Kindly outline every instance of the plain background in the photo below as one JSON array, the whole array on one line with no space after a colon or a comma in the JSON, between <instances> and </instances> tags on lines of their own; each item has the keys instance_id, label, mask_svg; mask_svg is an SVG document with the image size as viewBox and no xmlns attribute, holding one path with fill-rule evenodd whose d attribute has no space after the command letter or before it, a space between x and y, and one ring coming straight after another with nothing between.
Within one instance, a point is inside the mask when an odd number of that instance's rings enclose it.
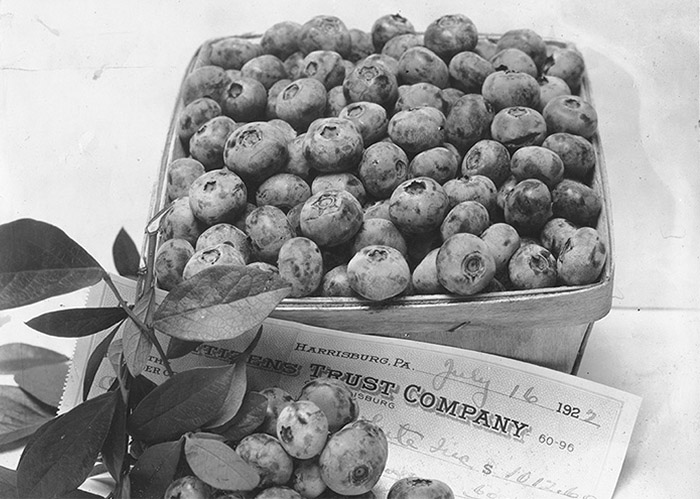
<instances>
[{"instance_id":1,"label":"plain background","mask_svg":"<svg viewBox=\"0 0 700 499\"><path fill-rule=\"evenodd\" d=\"M546 37L571 41L579 47L587 63L607 166L613 211L615 274L613 312L595 327L580 374L646 397L616 497L694 497L700 488L697 477L700 424L697 413L699 398L700 227L698 2L690 0L648 1L416 1L369 2L364 0L283 2L201 1L3 1L0 5L0 224L27 216L58 225L109 269L113 270L111 245L122 226L140 246L178 89L190 58L204 40L218 36L262 32L277 21L291 20L303 23L315 14L337 14L349 27L369 30L377 16L399 12L421 30L441 14L461 12L472 19L481 33L501 33L512 28L528 27ZM30 336L20 322L37 314L20 308L14 315L0 314L0 340L33 342L71 353L68 343Z\"/></svg>"}]
</instances>

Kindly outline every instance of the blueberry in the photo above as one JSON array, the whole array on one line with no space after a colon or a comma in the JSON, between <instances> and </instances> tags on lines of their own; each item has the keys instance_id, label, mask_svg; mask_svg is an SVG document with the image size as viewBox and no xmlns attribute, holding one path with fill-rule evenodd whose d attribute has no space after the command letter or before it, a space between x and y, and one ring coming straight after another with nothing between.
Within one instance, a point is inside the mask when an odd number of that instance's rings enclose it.
<instances>
[{"instance_id":1,"label":"blueberry","mask_svg":"<svg viewBox=\"0 0 700 499\"><path fill-rule=\"evenodd\" d=\"M482 86L482 95L493 107L496 112L509 107L521 106L528 108L537 109L539 105L540 93L540 87L536 78L526 73L505 69L507 70L498 70L490 74L486 77Z\"/></svg>"},{"instance_id":2,"label":"blueberry","mask_svg":"<svg viewBox=\"0 0 700 499\"><path fill-rule=\"evenodd\" d=\"M585 64L582 55L574 49L570 48L555 48L544 65L543 70L545 75L559 77L565 81L573 93L578 93L585 69Z\"/></svg>"},{"instance_id":3,"label":"blueberry","mask_svg":"<svg viewBox=\"0 0 700 499\"><path fill-rule=\"evenodd\" d=\"M201 163L193 158L181 158L173 160L168 166L167 171L167 179L166 192L169 202L183 196L187 196L190 186L197 178L205 173L205 168Z\"/></svg>"},{"instance_id":4,"label":"blueberry","mask_svg":"<svg viewBox=\"0 0 700 499\"><path fill-rule=\"evenodd\" d=\"M227 37L211 42L204 50L202 55L206 58L208 64L218 66L226 70L233 69L238 70L242 68L245 63L254 58L262 55L262 47L257 43L248 39L237 37Z\"/></svg>"},{"instance_id":5,"label":"blueberry","mask_svg":"<svg viewBox=\"0 0 700 499\"><path fill-rule=\"evenodd\" d=\"M311 400L297 400L285 406L279 413L276 427L279 440L287 454L297 459L309 459L320 454L326 444L329 431L328 418L322 409Z\"/></svg>"},{"instance_id":6,"label":"blueberry","mask_svg":"<svg viewBox=\"0 0 700 499\"><path fill-rule=\"evenodd\" d=\"M374 47L372 41L371 33L357 28L353 28L349 30L351 42L351 47L350 51L346 56L348 60L354 63L366 57L374 52Z\"/></svg>"},{"instance_id":7,"label":"blueberry","mask_svg":"<svg viewBox=\"0 0 700 499\"><path fill-rule=\"evenodd\" d=\"M466 95L465 92L456 88L449 87L441 90L441 96L443 103L444 112L447 117L455 104L458 100Z\"/></svg>"},{"instance_id":8,"label":"blueberry","mask_svg":"<svg viewBox=\"0 0 700 499\"><path fill-rule=\"evenodd\" d=\"M369 102L357 102L348 104L339 112L338 117L347 119L353 122L360 132L362 136L364 146L367 147L385 137L387 132L388 122L386 109L377 103Z\"/></svg>"},{"instance_id":9,"label":"blueberry","mask_svg":"<svg viewBox=\"0 0 700 499\"><path fill-rule=\"evenodd\" d=\"M527 178L535 178L542 181L551 189L564 179L564 165L561 159L554 151L541 146L525 146L514 152L511 158L511 172L517 180L523 180Z\"/></svg>"},{"instance_id":10,"label":"blueberry","mask_svg":"<svg viewBox=\"0 0 700 499\"><path fill-rule=\"evenodd\" d=\"M190 243L184 239L174 238L163 242L158 249L156 255L154 265L154 270L158 287L164 290L169 291L183 280L182 276L185 266L195 251Z\"/></svg>"},{"instance_id":11,"label":"blueberry","mask_svg":"<svg viewBox=\"0 0 700 499\"><path fill-rule=\"evenodd\" d=\"M239 250L228 244L224 243L211 247L197 251L191 256L184 268L182 277L185 280L189 279L201 271L212 266L227 265L231 265L242 266L246 265L245 257Z\"/></svg>"},{"instance_id":12,"label":"blueberry","mask_svg":"<svg viewBox=\"0 0 700 499\"><path fill-rule=\"evenodd\" d=\"M388 491L387 499L454 499L454 494L450 487L443 482L438 480L414 477L408 477L397 480Z\"/></svg>"},{"instance_id":13,"label":"blueberry","mask_svg":"<svg viewBox=\"0 0 700 499\"><path fill-rule=\"evenodd\" d=\"M320 285L323 275L323 260L321 252L317 245L309 239L304 237L295 237L286 241L281 247L279 251L277 263L279 274L292 288L290 296L295 297L302 297L312 295Z\"/></svg>"},{"instance_id":14,"label":"blueberry","mask_svg":"<svg viewBox=\"0 0 700 499\"><path fill-rule=\"evenodd\" d=\"M593 283L599 278L607 258L607 251L606 244L597 230L589 227L583 227L576 230L567 241L561 250L557 259L557 268L560 279L567 285L583 285Z\"/></svg>"},{"instance_id":15,"label":"blueberry","mask_svg":"<svg viewBox=\"0 0 700 499\"><path fill-rule=\"evenodd\" d=\"M242 76L230 80L222 95L221 106L224 114L238 122L245 122L259 120L263 119L266 115L267 101L268 96L267 91L261 82L252 78Z\"/></svg>"},{"instance_id":16,"label":"blueberry","mask_svg":"<svg viewBox=\"0 0 700 499\"><path fill-rule=\"evenodd\" d=\"M313 121L324 116L325 114L327 102L327 92L325 86L318 80L311 78L301 78L294 81L282 90L278 96L275 110L278 117L288 122L299 132L304 132Z\"/></svg>"},{"instance_id":17,"label":"blueberry","mask_svg":"<svg viewBox=\"0 0 700 499\"><path fill-rule=\"evenodd\" d=\"M183 104L186 105L197 99L205 97L212 99L218 103L221 99L221 95L227 83L227 79L225 71L222 67L211 65L206 65L195 69L186 76L183 82L181 92Z\"/></svg>"},{"instance_id":18,"label":"blueberry","mask_svg":"<svg viewBox=\"0 0 700 499\"><path fill-rule=\"evenodd\" d=\"M180 140L184 147L188 148L190 139L202 125L211 119L222 114L222 110L220 104L214 99L207 97L201 97L192 101L183 108L178 117L177 125L177 133Z\"/></svg>"},{"instance_id":19,"label":"blueberry","mask_svg":"<svg viewBox=\"0 0 700 499\"><path fill-rule=\"evenodd\" d=\"M209 499L214 492L212 488L196 476L192 475L188 475L174 480L168 485L164 495L164 499Z\"/></svg>"},{"instance_id":20,"label":"blueberry","mask_svg":"<svg viewBox=\"0 0 700 499\"><path fill-rule=\"evenodd\" d=\"M414 33L405 33L403 34L397 35L387 41L381 49L382 54L392 57L398 61L405 51L412 47L424 45L424 39L422 34Z\"/></svg>"},{"instance_id":21,"label":"blueberry","mask_svg":"<svg viewBox=\"0 0 700 499\"><path fill-rule=\"evenodd\" d=\"M363 213L361 205L353 195L346 191L338 190L328 190L312 195L304 204L300 214L300 224L303 235L311 239L322 247L338 246L351 240L360 228L363 220Z\"/></svg>"},{"instance_id":22,"label":"blueberry","mask_svg":"<svg viewBox=\"0 0 700 499\"><path fill-rule=\"evenodd\" d=\"M421 152L416 155L409 164L408 174L410 178L427 176L434 179L439 183L444 185L447 181L454 179L459 168L459 163L457 157L453 152L442 146L438 146Z\"/></svg>"},{"instance_id":23,"label":"blueberry","mask_svg":"<svg viewBox=\"0 0 700 499\"><path fill-rule=\"evenodd\" d=\"M273 55L283 60L299 50L298 40L301 29L301 25L295 22L287 21L283 21L274 24L265 31L260 41L260 45L265 53Z\"/></svg>"},{"instance_id":24,"label":"blueberry","mask_svg":"<svg viewBox=\"0 0 700 499\"><path fill-rule=\"evenodd\" d=\"M490 126L491 134L492 138L504 144L511 154L521 147L532 145L541 145L547 134L547 126L544 118L540 113L533 109L526 107L517 106L505 108L500 111L494 116Z\"/></svg>"},{"instance_id":25,"label":"blueberry","mask_svg":"<svg viewBox=\"0 0 700 499\"><path fill-rule=\"evenodd\" d=\"M410 280L410 271L407 263L400 251L392 247L383 245L370 245L362 248L351 258L347 265L348 280L352 289L366 299L374 301L383 301L398 295L406 290Z\"/></svg>"},{"instance_id":26,"label":"blueberry","mask_svg":"<svg viewBox=\"0 0 700 499\"><path fill-rule=\"evenodd\" d=\"M578 227L564 218L556 217L549 220L544 226L540 234L540 238L542 245L546 248L557 258L567 240L571 237Z\"/></svg>"},{"instance_id":27,"label":"blueberry","mask_svg":"<svg viewBox=\"0 0 700 499\"><path fill-rule=\"evenodd\" d=\"M259 487L268 487L286 484L292 476L293 468L293 459L286 452L280 441L276 438L265 433L254 433L243 438L236 447L236 453L257 471L260 478Z\"/></svg>"},{"instance_id":28,"label":"blueberry","mask_svg":"<svg viewBox=\"0 0 700 499\"><path fill-rule=\"evenodd\" d=\"M316 50L307 54L302 62L302 70L301 77L316 79L323 83L327 90L342 84L345 77L345 69L342 58L338 52L327 50Z\"/></svg>"},{"instance_id":29,"label":"blueberry","mask_svg":"<svg viewBox=\"0 0 700 499\"><path fill-rule=\"evenodd\" d=\"M450 210L446 216L440 227L440 232L443 240L446 240L453 235L459 233L469 233L479 236L490 224L490 220L488 212L482 204L476 201L466 201L459 203Z\"/></svg>"},{"instance_id":30,"label":"blueberry","mask_svg":"<svg viewBox=\"0 0 700 499\"><path fill-rule=\"evenodd\" d=\"M223 168L224 164L224 151L226 142L228 138L239 126L230 118L226 116L217 116L204 123L191 137L189 143L189 150L192 157L202 163L207 171L217 169Z\"/></svg>"},{"instance_id":31,"label":"blueberry","mask_svg":"<svg viewBox=\"0 0 700 499\"><path fill-rule=\"evenodd\" d=\"M510 154L507 148L501 143L495 140L487 139L483 139L474 144L466 153L461 164L461 174L468 177L474 175L482 175L491 179L497 187L501 186L510 175Z\"/></svg>"},{"instance_id":32,"label":"blueberry","mask_svg":"<svg viewBox=\"0 0 700 499\"><path fill-rule=\"evenodd\" d=\"M295 206L307 200L311 195L311 189L307 182L299 176L289 173L278 173L268 178L261 184L258 187L255 194L255 201L258 206L269 205L276 206L286 213Z\"/></svg>"},{"instance_id":33,"label":"blueberry","mask_svg":"<svg viewBox=\"0 0 700 499\"><path fill-rule=\"evenodd\" d=\"M325 491L327 487L321 476L321 469L317 458L308 460L296 461L294 469L291 484L292 488L296 491L303 497L309 499L319 497Z\"/></svg>"},{"instance_id":34,"label":"blueberry","mask_svg":"<svg viewBox=\"0 0 700 499\"><path fill-rule=\"evenodd\" d=\"M543 75L538 78L538 82L540 86L540 100L538 110L541 112L549 101L556 97L563 95L571 95L572 93L570 88L564 80L555 76L547 75Z\"/></svg>"},{"instance_id":35,"label":"blueberry","mask_svg":"<svg viewBox=\"0 0 700 499\"><path fill-rule=\"evenodd\" d=\"M407 179L408 166L409 162L406 153L396 144L382 141L371 145L364 152L358 168L358 175L364 184L366 191L377 199L385 199L390 197L395 188Z\"/></svg>"},{"instance_id":36,"label":"blueberry","mask_svg":"<svg viewBox=\"0 0 700 499\"><path fill-rule=\"evenodd\" d=\"M476 201L483 205L487 210L490 217L495 217L497 210L497 188L491 179L482 175L472 175L472 176L453 179L445 183L443 187L449 199L449 206L453 207L462 202L467 201Z\"/></svg>"},{"instance_id":37,"label":"blueberry","mask_svg":"<svg viewBox=\"0 0 700 499\"><path fill-rule=\"evenodd\" d=\"M437 266L436 261L439 248L435 248L428 253L416 266L412 274L412 284L414 289L417 294L440 294L448 292L440 283L437 274Z\"/></svg>"},{"instance_id":38,"label":"blueberry","mask_svg":"<svg viewBox=\"0 0 700 499\"><path fill-rule=\"evenodd\" d=\"M487 244L478 236L467 233L457 233L443 242L437 254L436 263L439 282L450 292L460 295L473 295L485 289L493 278L496 270L495 261Z\"/></svg>"},{"instance_id":39,"label":"blueberry","mask_svg":"<svg viewBox=\"0 0 700 499\"><path fill-rule=\"evenodd\" d=\"M500 276L507 268L508 263L512 256L519 247L521 243L519 234L515 228L508 224L499 222L493 224L481 233L480 237L484 240L491 250L496 266L496 274Z\"/></svg>"},{"instance_id":40,"label":"blueberry","mask_svg":"<svg viewBox=\"0 0 700 499\"><path fill-rule=\"evenodd\" d=\"M338 117L342 109L346 107L349 103L342 86L340 85L331 88L327 93L327 101L325 117Z\"/></svg>"},{"instance_id":41,"label":"blueberry","mask_svg":"<svg viewBox=\"0 0 700 499\"><path fill-rule=\"evenodd\" d=\"M302 143L304 156L315 170L325 173L337 173L355 169L361 160L364 148L361 134L352 121L342 118L329 117L317 120L309 128Z\"/></svg>"},{"instance_id":42,"label":"blueberry","mask_svg":"<svg viewBox=\"0 0 700 499\"><path fill-rule=\"evenodd\" d=\"M591 104L580 97L572 95L569 96L563 95L551 99L545 107L542 112L549 133L565 132L579 135L585 138L590 139L597 130L598 120L596 111Z\"/></svg>"},{"instance_id":43,"label":"blueberry","mask_svg":"<svg viewBox=\"0 0 700 499\"><path fill-rule=\"evenodd\" d=\"M538 69L531 57L528 54L517 48L507 48L499 51L489 60L494 68L500 71L513 71L525 73L535 78L538 78Z\"/></svg>"},{"instance_id":44,"label":"blueberry","mask_svg":"<svg viewBox=\"0 0 700 499\"><path fill-rule=\"evenodd\" d=\"M316 15L302 25L298 38L299 49L305 54L309 53L316 50L329 50L337 52L344 58L349 56L352 48L352 42L350 33L343 21L337 17L329 15Z\"/></svg>"},{"instance_id":45,"label":"blueberry","mask_svg":"<svg viewBox=\"0 0 700 499\"><path fill-rule=\"evenodd\" d=\"M405 238L391 221L383 218L372 218L364 220L362 225L352 241L352 254L356 253L366 246L375 245L380 245L389 246L395 248L405 257L407 256L407 244Z\"/></svg>"},{"instance_id":46,"label":"blueberry","mask_svg":"<svg viewBox=\"0 0 700 499\"><path fill-rule=\"evenodd\" d=\"M492 106L482 95L474 94L467 94L455 102L446 118L445 124L446 134L446 140L454 145L461 153L465 152L477 142L488 137L490 128L494 119L494 111Z\"/></svg>"},{"instance_id":47,"label":"blueberry","mask_svg":"<svg viewBox=\"0 0 700 499\"><path fill-rule=\"evenodd\" d=\"M401 85L398 89L398 98L394 107L394 112L396 112L422 106L430 106L444 112L444 102L442 96L442 90L438 87L430 83L424 82L420 82L409 85Z\"/></svg>"},{"instance_id":48,"label":"blueberry","mask_svg":"<svg viewBox=\"0 0 700 499\"><path fill-rule=\"evenodd\" d=\"M223 154L225 164L229 170L237 174L247 181L261 182L279 172L285 166L287 158L287 141L285 135L275 126L265 121L257 121L244 124L231 134L227 140Z\"/></svg>"},{"instance_id":49,"label":"blueberry","mask_svg":"<svg viewBox=\"0 0 700 499\"><path fill-rule=\"evenodd\" d=\"M365 188L361 180L356 176L351 173L345 172L337 173L321 174L315 177L311 186L311 193L314 194L327 190L343 190L348 192L354 196L360 204L365 204L367 196Z\"/></svg>"},{"instance_id":50,"label":"blueberry","mask_svg":"<svg viewBox=\"0 0 700 499\"><path fill-rule=\"evenodd\" d=\"M415 33L415 29L412 23L406 18L398 14L388 14L376 19L372 26L371 31L372 40L374 47L377 52L381 51L386 43L391 39L399 35L406 34L411 34Z\"/></svg>"},{"instance_id":51,"label":"blueberry","mask_svg":"<svg viewBox=\"0 0 700 499\"><path fill-rule=\"evenodd\" d=\"M343 264L332 268L326 272L322 280L321 289L321 295L327 297L350 297L355 296L354 292L351 287L347 273L347 264Z\"/></svg>"},{"instance_id":52,"label":"blueberry","mask_svg":"<svg viewBox=\"0 0 700 499\"><path fill-rule=\"evenodd\" d=\"M413 108L398 112L390 120L388 126L388 134L392 141L409 153L417 153L441 145L445 140L446 118L440 110L425 106L423 107Z\"/></svg>"},{"instance_id":53,"label":"blueberry","mask_svg":"<svg viewBox=\"0 0 700 499\"><path fill-rule=\"evenodd\" d=\"M508 30L501 35L496 44L497 50L502 50L510 48L519 49L528 55L534 62L538 70L542 69L547 59L547 47L542 37L533 30L524 28Z\"/></svg>"},{"instance_id":54,"label":"blueberry","mask_svg":"<svg viewBox=\"0 0 700 499\"><path fill-rule=\"evenodd\" d=\"M555 187L552 191L553 212L554 216L564 218L579 226L595 226L602 208L602 200L599 194L590 187L578 181L570 179L565 179Z\"/></svg>"},{"instance_id":55,"label":"blueberry","mask_svg":"<svg viewBox=\"0 0 700 499\"><path fill-rule=\"evenodd\" d=\"M184 239L194 246L203 229L201 222L196 218L192 210L188 196L184 196L177 199L171 203L170 208L163 217L161 222L162 238L166 240L175 238Z\"/></svg>"},{"instance_id":56,"label":"blueberry","mask_svg":"<svg viewBox=\"0 0 700 499\"><path fill-rule=\"evenodd\" d=\"M441 57L447 60L456 54L460 52L473 50L476 46L478 35L477 29L472 20L462 14L449 14L440 17L429 24L424 33L425 46L432 50Z\"/></svg>"},{"instance_id":57,"label":"blueberry","mask_svg":"<svg viewBox=\"0 0 700 499\"><path fill-rule=\"evenodd\" d=\"M557 282L557 266L555 257L545 248L537 244L524 244L514 253L509 262L508 267L510 283L517 289L534 289L555 286Z\"/></svg>"},{"instance_id":58,"label":"blueberry","mask_svg":"<svg viewBox=\"0 0 700 499\"><path fill-rule=\"evenodd\" d=\"M360 419L345 426L330 437L319 459L322 479L330 489L339 494L355 496L367 493L376 485L385 469L388 456L388 444L386 436L380 426L369 421Z\"/></svg>"},{"instance_id":59,"label":"blueberry","mask_svg":"<svg viewBox=\"0 0 700 499\"><path fill-rule=\"evenodd\" d=\"M395 189L390 198L389 214L392 221L403 234L417 234L426 233L438 228L444 219L449 207L449 200L442 186L432 178L426 177L417 177L403 182Z\"/></svg>"},{"instance_id":60,"label":"blueberry","mask_svg":"<svg viewBox=\"0 0 700 499\"><path fill-rule=\"evenodd\" d=\"M243 255L246 262L249 262L252 256L252 249L249 237L244 231L234 225L226 223L219 223L210 227L200 234L196 242L195 250L199 251L205 249L224 243L232 246L240 251Z\"/></svg>"},{"instance_id":61,"label":"blueberry","mask_svg":"<svg viewBox=\"0 0 700 499\"><path fill-rule=\"evenodd\" d=\"M506 222L514 226L522 234L538 233L549 219L553 217L552 208L552 197L550 191L544 183L536 179L527 179L517 183L510 193L506 196L504 213Z\"/></svg>"},{"instance_id":62,"label":"blueberry","mask_svg":"<svg viewBox=\"0 0 700 499\"><path fill-rule=\"evenodd\" d=\"M334 433L346 425L357 419L359 414L359 408L348 385L341 381L333 378L315 378L304 385L301 390L299 395L298 400L307 400L313 402L325 413L328 423L328 429L330 433Z\"/></svg>"},{"instance_id":63,"label":"blueberry","mask_svg":"<svg viewBox=\"0 0 700 499\"><path fill-rule=\"evenodd\" d=\"M402 84L411 84L423 82L431 83L440 88L444 88L448 86L449 80L449 72L447 64L434 52L428 48L423 46L416 46L408 49L404 52L398 62L398 81Z\"/></svg>"},{"instance_id":64,"label":"blueberry","mask_svg":"<svg viewBox=\"0 0 700 499\"><path fill-rule=\"evenodd\" d=\"M564 165L564 173L565 177L571 178L582 181L587 180L594 169L596 164L596 160L595 151L591 143L586 139L578 135L564 132L550 134L541 145L552 150L560 157Z\"/></svg>"},{"instance_id":65,"label":"blueberry","mask_svg":"<svg viewBox=\"0 0 700 499\"><path fill-rule=\"evenodd\" d=\"M268 54L264 54L253 58L246 62L241 68L241 75L247 77L255 79L262 83L267 91L276 81L287 78L287 73L282 60L274 55Z\"/></svg>"},{"instance_id":66,"label":"blueberry","mask_svg":"<svg viewBox=\"0 0 700 499\"><path fill-rule=\"evenodd\" d=\"M223 222L233 222L245 209L247 197L247 187L243 180L236 174L226 169L208 171L196 179L189 188L188 194L190 205L195 217L208 226Z\"/></svg>"},{"instance_id":67,"label":"blueberry","mask_svg":"<svg viewBox=\"0 0 700 499\"><path fill-rule=\"evenodd\" d=\"M358 102L363 101L376 103L386 108L393 106L398 96L398 84L396 76L385 64L365 59L357 63L353 71L344 78L343 85L344 92L349 102Z\"/></svg>"},{"instance_id":68,"label":"blueberry","mask_svg":"<svg viewBox=\"0 0 700 499\"><path fill-rule=\"evenodd\" d=\"M277 263L278 254L281 247L285 242L296 235L285 214L281 209L273 206L261 206L252 210L245 220L246 230L250 238L254 254L258 259L270 263Z\"/></svg>"},{"instance_id":69,"label":"blueberry","mask_svg":"<svg viewBox=\"0 0 700 499\"><path fill-rule=\"evenodd\" d=\"M467 93L480 93L484 82L487 76L495 71L494 65L488 60L473 52L465 51L456 54L450 60L448 68L450 76L450 80L455 87Z\"/></svg>"}]
</instances>

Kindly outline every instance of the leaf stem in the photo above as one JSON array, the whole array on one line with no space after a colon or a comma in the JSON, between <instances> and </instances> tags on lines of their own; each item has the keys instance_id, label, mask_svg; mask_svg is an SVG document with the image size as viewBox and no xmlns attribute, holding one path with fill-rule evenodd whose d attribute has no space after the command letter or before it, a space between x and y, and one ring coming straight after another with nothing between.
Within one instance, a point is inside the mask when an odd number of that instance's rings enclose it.
<instances>
[{"instance_id":1,"label":"leaf stem","mask_svg":"<svg viewBox=\"0 0 700 499\"><path fill-rule=\"evenodd\" d=\"M173 372L166 354L152 329L151 329L136 316L120 294L109 274L105 271L103 271L103 279L107 285L112 291L119 303L119 305L127 314L130 319L134 322L141 332L147 336L152 342L156 348L163 362L164 367L168 376L172 376Z\"/></svg>"}]
</instances>

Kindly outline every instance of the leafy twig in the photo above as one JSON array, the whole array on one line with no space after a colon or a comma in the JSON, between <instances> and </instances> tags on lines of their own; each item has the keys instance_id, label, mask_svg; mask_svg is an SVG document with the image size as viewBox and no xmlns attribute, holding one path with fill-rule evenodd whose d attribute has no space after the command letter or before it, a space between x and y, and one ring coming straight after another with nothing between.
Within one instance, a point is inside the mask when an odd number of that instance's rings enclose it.
<instances>
[{"instance_id":1,"label":"leafy twig","mask_svg":"<svg viewBox=\"0 0 700 499\"><path fill-rule=\"evenodd\" d=\"M173 372L166 354L152 329L151 329L138 318L122 297L108 273L105 271L103 274L103 279L107 285L112 291L118 301L120 306L139 329L144 334L149 338L156 348L163 362L163 364L168 376L172 376Z\"/></svg>"}]
</instances>

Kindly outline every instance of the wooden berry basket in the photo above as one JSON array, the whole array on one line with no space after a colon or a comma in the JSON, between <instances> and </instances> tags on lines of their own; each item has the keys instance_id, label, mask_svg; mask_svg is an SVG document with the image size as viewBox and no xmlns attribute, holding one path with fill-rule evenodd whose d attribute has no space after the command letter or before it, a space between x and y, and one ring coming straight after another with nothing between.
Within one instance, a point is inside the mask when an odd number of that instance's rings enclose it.
<instances>
[{"instance_id":1,"label":"wooden berry basket","mask_svg":"<svg viewBox=\"0 0 700 499\"><path fill-rule=\"evenodd\" d=\"M595 150L597 162L591 187L603 198L603 207L596 227L607 246L608 258L599 280L591 285L556 287L533 290L495 292L466 297L447 295L421 295L401 297L379 303L353 298L335 298L315 297L283 299L271 316L276 318L350 332L396 337L480 351L507 357L575 374L594 322L604 317L611 309L614 268L610 199L604 157L598 132L591 139ZM151 203L151 219L167 205L166 190L167 169L170 162L185 155L176 132L177 118L182 108L182 96L178 95ZM583 98L592 103L590 81L584 71L580 93ZM211 40L198 49L187 68L183 79L197 66L199 53ZM574 47L570 43L546 39L547 44L559 47ZM500 35L480 35L495 40ZM254 39L256 35L242 35Z\"/></svg>"}]
</instances>

